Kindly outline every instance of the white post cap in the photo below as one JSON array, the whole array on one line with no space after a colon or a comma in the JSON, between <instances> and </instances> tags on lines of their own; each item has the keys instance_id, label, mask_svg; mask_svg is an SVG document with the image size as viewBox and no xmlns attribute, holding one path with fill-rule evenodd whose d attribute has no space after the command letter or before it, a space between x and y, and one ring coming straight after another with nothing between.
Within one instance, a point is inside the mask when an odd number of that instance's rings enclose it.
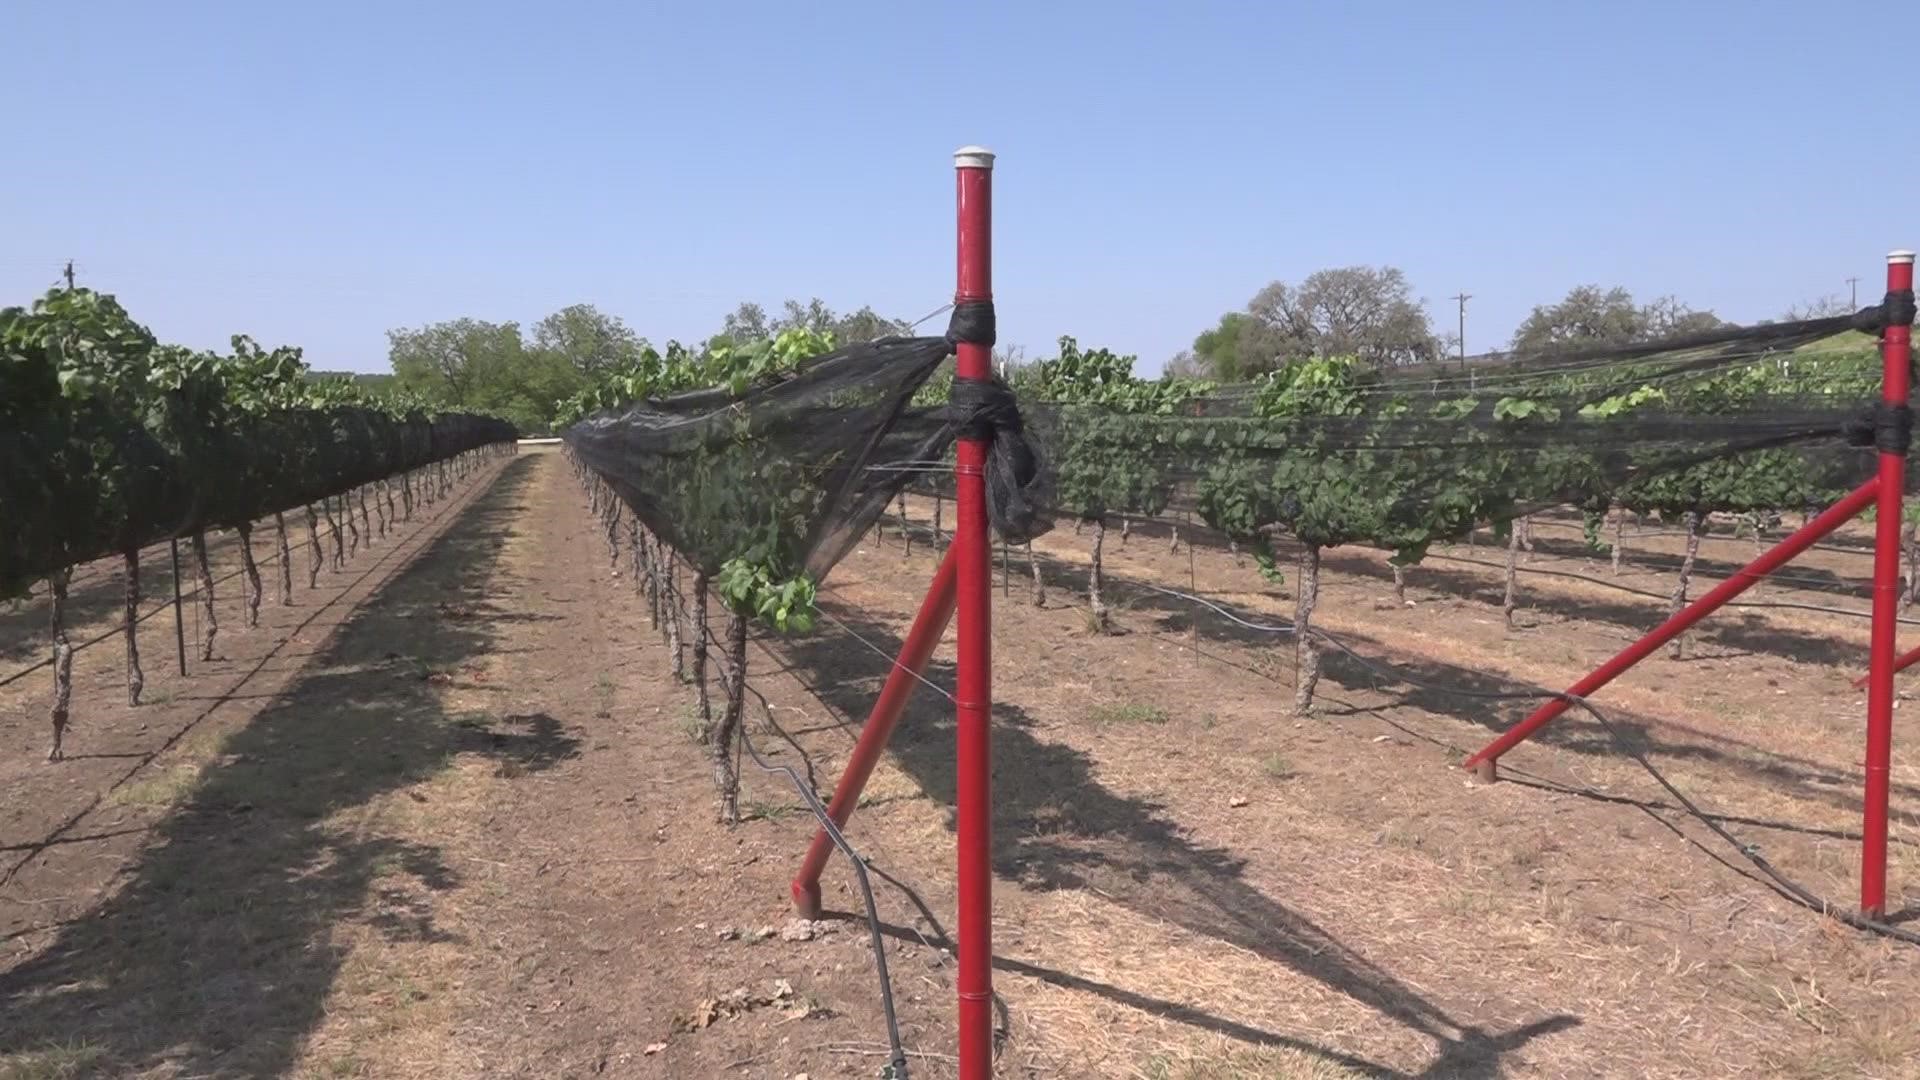
<instances>
[{"instance_id":1,"label":"white post cap","mask_svg":"<svg viewBox=\"0 0 1920 1080\"><path fill-rule=\"evenodd\" d=\"M1900 249L1889 252L1887 256L1887 262L1891 264L1913 264L1915 260L1915 252L1911 250Z\"/></svg>"},{"instance_id":2,"label":"white post cap","mask_svg":"<svg viewBox=\"0 0 1920 1080\"><path fill-rule=\"evenodd\" d=\"M995 155L992 151L978 145L969 145L954 151L955 168L969 168L992 169Z\"/></svg>"}]
</instances>

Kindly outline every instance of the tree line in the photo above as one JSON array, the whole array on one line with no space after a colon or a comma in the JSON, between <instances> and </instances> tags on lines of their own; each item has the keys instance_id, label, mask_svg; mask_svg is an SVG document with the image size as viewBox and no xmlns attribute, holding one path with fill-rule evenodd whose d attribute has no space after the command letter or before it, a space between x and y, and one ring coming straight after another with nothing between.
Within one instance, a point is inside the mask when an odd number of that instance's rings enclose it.
<instances>
[{"instance_id":1,"label":"tree line","mask_svg":"<svg viewBox=\"0 0 1920 1080\"><path fill-rule=\"evenodd\" d=\"M1460 348L1458 336L1437 332L1423 303L1415 298L1405 274L1396 267L1351 266L1318 270L1297 283L1276 280L1259 290L1241 310L1226 312L1166 366L1169 376L1202 377L1222 382L1243 382L1301 360L1349 356L1381 368L1439 361ZM1712 329L1725 324L1713 311L1696 309L1670 295L1640 304L1626 288L1581 283L1556 302L1535 306L1506 344L1507 351L1522 353L1569 347L1623 345ZM1848 309L1844 299L1832 295L1787 309L1782 320L1800 320L1840 314Z\"/></svg>"},{"instance_id":2,"label":"tree line","mask_svg":"<svg viewBox=\"0 0 1920 1080\"><path fill-rule=\"evenodd\" d=\"M619 318L588 304L574 304L544 318L524 332L519 323L463 318L388 331L392 378L399 386L445 406L492 413L512 420L524 433L552 433L563 403L596 385L603 375L632 366L651 345ZM771 314L758 303L743 302L724 318L721 327L695 349L700 352L729 340L742 343L771 339L790 329L830 335L841 345L909 332L907 323L877 314L870 306L843 315L816 297L806 302L790 300Z\"/></svg>"},{"instance_id":3,"label":"tree line","mask_svg":"<svg viewBox=\"0 0 1920 1080\"><path fill-rule=\"evenodd\" d=\"M651 344L620 319L589 304L576 304L549 315L524 330L519 323L464 318L388 331L393 383L444 407L491 413L509 418L525 433L551 433L564 403L596 385L603 374L631 366ZM1438 332L1402 270L1392 266L1350 266L1318 270L1296 283L1276 280L1257 291L1242 310L1226 312L1165 366L1167 375L1240 383L1301 360L1351 356L1378 368L1442 361L1460 347L1458 337ZM1695 309L1671 295L1640 304L1626 288L1581 284L1557 302L1535 306L1505 347L1515 353L1584 345L1622 345L1724 325L1713 311ZM721 343L769 340L790 329L828 335L840 346L913 331L910 325L866 306L843 314L817 298L787 301L776 311L745 301L724 317L715 333L692 348L696 353ZM1835 314L1847 309L1841 297L1824 297L1782 313L1789 320ZM996 363L1022 364L1024 358L1017 347L996 352Z\"/></svg>"}]
</instances>

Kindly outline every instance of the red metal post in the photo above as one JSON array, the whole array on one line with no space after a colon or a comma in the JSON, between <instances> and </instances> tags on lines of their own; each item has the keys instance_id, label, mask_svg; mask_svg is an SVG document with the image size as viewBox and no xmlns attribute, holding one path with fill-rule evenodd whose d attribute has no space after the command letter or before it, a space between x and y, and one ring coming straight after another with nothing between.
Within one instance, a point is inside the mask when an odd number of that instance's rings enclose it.
<instances>
[{"instance_id":1,"label":"red metal post","mask_svg":"<svg viewBox=\"0 0 1920 1080\"><path fill-rule=\"evenodd\" d=\"M1901 451L1883 449L1879 454L1877 513L1869 675L1861 883L1861 911L1871 917L1879 917L1885 910L1886 859L1894 671L1899 581L1899 559L1905 456ZM1910 325L1887 326L1882 330L1883 402L1906 406L1909 395ZM1898 250L1887 257L1887 288L1889 293L1912 292L1914 253Z\"/></svg>"},{"instance_id":2,"label":"red metal post","mask_svg":"<svg viewBox=\"0 0 1920 1080\"><path fill-rule=\"evenodd\" d=\"M1900 655L1893 664L1893 672L1896 674L1920 662L1920 646ZM1855 690L1866 688L1871 680L1872 676L1870 672L1863 675L1852 684Z\"/></svg>"},{"instance_id":3,"label":"red metal post","mask_svg":"<svg viewBox=\"0 0 1920 1080\"><path fill-rule=\"evenodd\" d=\"M866 783L884 751L899 718L955 611L955 546L948 547L894 665L882 687L830 800L827 812L836 825L845 826ZM819 829L791 886L791 897L797 913L806 918L818 918L821 910L820 874L833 850L833 842L824 829Z\"/></svg>"},{"instance_id":4,"label":"red metal post","mask_svg":"<svg viewBox=\"0 0 1920 1080\"><path fill-rule=\"evenodd\" d=\"M984 440L962 438L957 444L955 472L957 519L954 541L958 618L956 692L956 782L959 1075L962 1080L988 1080L993 1070L991 960L991 652L990 633L991 599L990 549L983 473L989 447ZM991 183L994 154L971 145L955 152L957 187L957 303L991 300ZM991 346L964 342L956 346L956 378L986 381L991 377Z\"/></svg>"},{"instance_id":5,"label":"red metal post","mask_svg":"<svg viewBox=\"0 0 1920 1080\"><path fill-rule=\"evenodd\" d=\"M1588 697L1651 653L1798 555L1873 504L1879 495L1883 482L1878 478L1868 481L1789 536L1565 691L1572 697ZM1467 759L1462 766L1491 781L1499 757L1568 709L1571 702L1557 697Z\"/></svg>"}]
</instances>

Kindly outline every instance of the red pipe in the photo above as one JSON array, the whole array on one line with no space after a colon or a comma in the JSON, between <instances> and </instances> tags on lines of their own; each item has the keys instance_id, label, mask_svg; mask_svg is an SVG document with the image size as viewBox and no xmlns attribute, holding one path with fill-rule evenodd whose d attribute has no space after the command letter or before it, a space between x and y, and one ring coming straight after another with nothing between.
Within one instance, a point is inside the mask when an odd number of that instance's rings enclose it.
<instances>
[{"instance_id":1,"label":"red pipe","mask_svg":"<svg viewBox=\"0 0 1920 1080\"><path fill-rule=\"evenodd\" d=\"M1565 691L1572 697L1587 697L1663 645L1862 512L1878 498L1883 480L1876 479L1866 482L1831 507ZM1554 698L1466 760L1462 765L1491 781L1499 757L1565 711L1572 704L1564 698Z\"/></svg>"},{"instance_id":2,"label":"red pipe","mask_svg":"<svg viewBox=\"0 0 1920 1080\"><path fill-rule=\"evenodd\" d=\"M991 764L990 741L991 679L991 574L984 476L988 447L986 440L963 438L957 443L955 475L957 519L954 541L958 617L956 695L956 782L959 1076L963 1080L989 1080L993 1069L991 959ZM972 145L955 152L957 191L957 303L991 300L991 182L994 154ZM985 381L992 376L990 345L963 341L956 346L956 378Z\"/></svg>"},{"instance_id":3,"label":"red pipe","mask_svg":"<svg viewBox=\"0 0 1920 1080\"><path fill-rule=\"evenodd\" d=\"M1861 913L1876 918L1884 914L1894 667L1897 627L1900 540L1905 453L1884 449L1879 453L1878 494L1868 694L1861 884ZM1883 403L1906 406L1909 395L1910 325L1897 325L1882 329ZM1912 294L1914 253L1899 251L1887 256L1887 292Z\"/></svg>"},{"instance_id":4,"label":"red pipe","mask_svg":"<svg viewBox=\"0 0 1920 1080\"><path fill-rule=\"evenodd\" d=\"M948 547L894 665L882 687L830 800L828 812L835 825L845 826L869 777L883 754L899 718L955 612L955 547ZM824 829L819 829L789 890L797 913L808 919L818 918L821 911L820 875L835 846Z\"/></svg>"},{"instance_id":5,"label":"red pipe","mask_svg":"<svg viewBox=\"0 0 1920 1080\"><path fill-rule=\"evenodd\" d=\"M1893 673L1898 673L1920 661L1920 646L1900 655L1893 664ZM1862 675L1852 685L1854 689L1863 689L1867 687L1872 677L1871 672Z\"/></svg>"}]
</instances>

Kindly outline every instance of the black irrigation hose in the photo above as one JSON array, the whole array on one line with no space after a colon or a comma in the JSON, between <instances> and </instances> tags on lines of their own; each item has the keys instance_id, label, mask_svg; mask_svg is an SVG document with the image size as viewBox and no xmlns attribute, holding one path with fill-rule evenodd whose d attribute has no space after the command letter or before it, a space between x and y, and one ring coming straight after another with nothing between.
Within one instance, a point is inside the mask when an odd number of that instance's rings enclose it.
<instances>
[{"instance_id":1,"label":"black irrigation hose","mask_svg":"<svg viewBox=\"0 0 1920 1080\"><path fill-rule=\"evenodd\" d=\"M1781 897L1851 927L1920 946L1920 933L1843 909L1787 877L1760 854L1757 846L1743 843L1671 783L1645 755L1630 746L1609 718L1583 696L1560 692L1514 691L1473 691L1431 683L1412 678L1362 654L1337 637L1319 628L1309 628L1310 636L1330 644L1377 675L1426 690L1466 699L1535 701L1545 698L1561 701L1584 710L1606 730L1618 749L1636 762L1693 818L1740 854L1768 879L1766 883ZM1220 611L1218 607L1192 595L1151 586L1155 591L1178 596ZM1292 628L1264 628L1275 632L1293 632ZM1235 618L1241 625L1254 625Z\"/></svg>"},{"instance_id":2,"label":"black irrigation hose","mask_svg":"<svg viewBox=\"0 0 1920 1080\"><path fill-rule=\"evenodd\" d=\"M1809 546L1808 550L1820 551L1857 556L1871 556L1875 554L1873 546L1855 546L1818 543ZM1625 539L1660 538L1684 538L1686 534L1683 530L1638 528L1634 531L1623 534ZM1579 523L1548 518L1543 518L1530 524L1585 532L1585 526ZM1735 542L1745 539L1737 534L1725 535L1707 532L1704 528L1697 534L1700 539L1727 542Z\"/></svg>"},{"instance_id":3,"label":"black irrigation hose","mask_svg":"<svg viewBox=\"0 0 1920 1080\"><path fill-rule=\"evenodd\" d=\"M867 858L854 852L814 796L810 786L803 786L791 767L780 768L794 784L836 844L854 862L867 902L868 916L875 946L881 938L878 929L880 924L867 875L869 870L904 894L933 929L938 939L951 947L951 937L915 890ZM744 688L758 699L769 723L798 751L799 747L774 720L772 706L766 696L748 683ZM1001 1021L1000 1035L1004 1036L1011 1028L1010 1016L1004 999L996 991L993 995L994 1008ZM891 988L883 963L880 972L885 1006L891 1016ZM754 751L743 724L741 731L743 744L753 756L756 764L763 769L768 768ZM942 949L928 939L916 929L915 933L929 949ZM952 700L952 695L921 676L921 681ZM835 619L842 630L870 647L874 647ZM886 1075L906 1078L903 1062L899 1072ZM780 658L762 643L762 648L778 662ZM705 636L715 644L719 643L709 630ZM818 697L818 692L809 686L808 691Z\"/></svg>"},{"instance_id":4,"label":"black irrigation hose","mask_svg":"<svg viewBox=\"0 0 1920 1080\"><path fill-rule=\"evenodd\" d=\"M1733 608L1802 610L1871 620L1871 612L1786 601L1735 601L1727 601L1723 606ZM1633 595L1665 601L1671 601L1671 595L1657 593L1590 576L1564 571L1516 566L1515 572L1565 578L1586 582ZM1474 565L1504 570L1504 564L1455 556L1428 553L1426 559ZM1900 617L1896 621L1901 625L1920 626L1920 619ZM1762 580L1775 580L1770 575Z\"/></svg>"},{"instance_id":5,"label":"black irrigation hose","mask_svg":"<svg viewBox=\"0 0 1920 1080\"><path fill-rule=\"evenodd\" d=\"M865 860L848 842L812 789L791 766L770 764L755 747L743 722L738 730L742 745L756 766L765 772L784 775L804 801L822 829L853 867L863 898L891 1056L889 1078L908 1080L907 1056L901 1038L877 905ZM742 675L742 688L756 697L772 724L772 709L764 694L747 683Z\"/></svg>"},{"instance_id":6,"label":"black irrigation hose","mask_svg":"<svg viewBox=\"0 0 1920 1080\"><path fill-rule=\"evenodd\" d=\"M908 1057L901 1037L879 915L866 861L847 840L811 787L791 766L773 764L767 761L753 744L744 722L737 729L742 746L755 765L764 772L785 775L815 818L820 828L852 865L863 897L888 1040L890 1059L884 1076L894 1080L908 1080ZM769 699L747 681L743 670L740 689L758 700L771 726L777 727ZM714 647L721 644L709 625L703 624L699 631ZM669 553L677 559L680 555L669 548ZM728 680L722 675L720 679L724 686Z\"/></svg>"}]
</instances>

